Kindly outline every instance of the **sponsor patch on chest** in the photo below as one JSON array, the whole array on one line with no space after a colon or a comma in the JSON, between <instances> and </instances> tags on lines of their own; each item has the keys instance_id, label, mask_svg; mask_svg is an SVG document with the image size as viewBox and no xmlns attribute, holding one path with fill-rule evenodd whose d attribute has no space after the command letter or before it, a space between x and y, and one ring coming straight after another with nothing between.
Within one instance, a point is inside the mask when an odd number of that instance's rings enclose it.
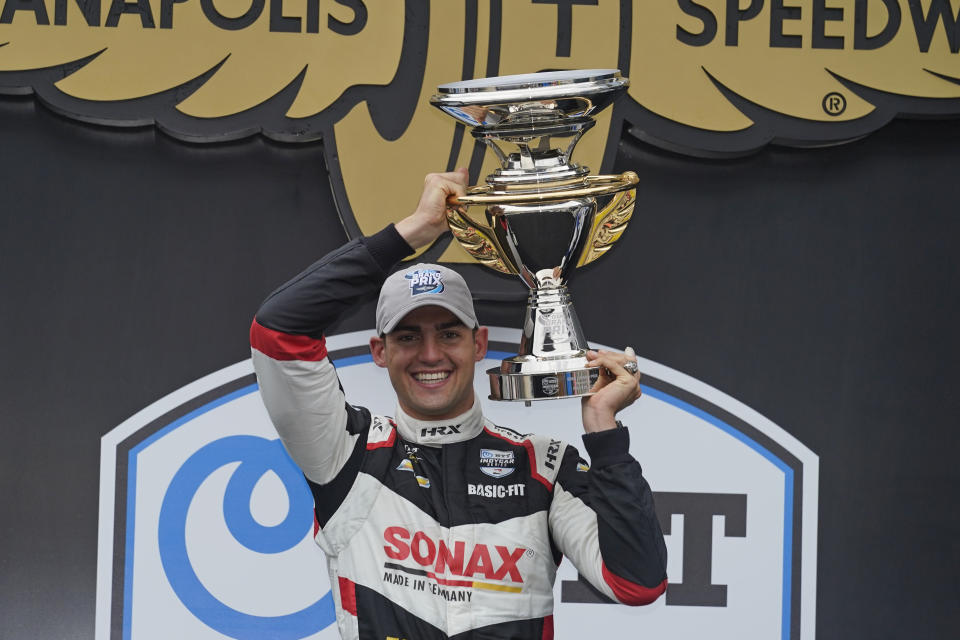
<instances>
[{"instance_id":1,"label":"sponsor patch on chest","mask_svg":"<svg viewBox=\"0 0 960 640\"><path fill-rule=\"evenodd\" d=\"M505 484L495 484L471 483L467 485L467 491L468 495L474 495L492 498L501 498L525 495L525 485L521 483L507 485Z\"/></svg>"},{"instance_id":2,"label":"sponsor patch on chest","mask_svg":"<svg viewBox=\"0 0 960 640\"><path fill-rule=\"evenodd\" d=\"M396 468L397 471L408 471L415 474L416 480L418 484L421 488L430 488L430 480L427 478L416 473L414 468L412 459L411 458L404 458ZM413 460L417 460L414 457Z\"/></svg>"},{"instance_id":3,"label":"sponsor patch on chest","mask_svg":"<svg viewBox=\"0 0 960 640\"><path fill-rule=\"evenodd\" d=\"M484 474L496 478L501 478L509 475L515 470L515 456L512 450L508 451L489 449L480 449L480 469Z\"/></svg>"},{"instance_id":4,"label":"sponsor patch on chest","mask_svg":"<svg viewBox=\"0 0 960 640\"><path fill-rule=\"evenodd\" d=\"M470 596L458 595L456 588L482 589L507 593L522 593L524 579L518 564L523 557L531 558L536 554L524 547L511 548L506 546L481 542L472 543L443 536L435 537L423 531L412 531L405 526L390 526L385 528L383 550L386 556L384 582L409 586L418 591L426 591L428 583L434 583L430 591L448 600L470 600ZM393 572L414 576L410 580Z\"/></svg>"}]
</instances>

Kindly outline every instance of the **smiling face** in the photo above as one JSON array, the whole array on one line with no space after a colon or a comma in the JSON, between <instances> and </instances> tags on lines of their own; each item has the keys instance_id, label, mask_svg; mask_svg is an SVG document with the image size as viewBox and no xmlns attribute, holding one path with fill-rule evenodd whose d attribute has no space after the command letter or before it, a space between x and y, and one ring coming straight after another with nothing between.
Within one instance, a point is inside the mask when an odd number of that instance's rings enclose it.
<instances>
[{"instance_id":1,"label":"smiling face","mask_svg":"<svg viewBox=\"0 0 960 640\"><path fill-rule=\"evenodd\" d=\"M487 329L483 327L473 330L467 327L450 311L438 306L423 306L407 314L390 333L382 338L372 338L369 343L375 364L387 369L402 409L412 417L427 420L437 420L455 417L470 409L474 400L473 382L475 363L483 359L487 350Z\"/></svg>"}]
</instances>

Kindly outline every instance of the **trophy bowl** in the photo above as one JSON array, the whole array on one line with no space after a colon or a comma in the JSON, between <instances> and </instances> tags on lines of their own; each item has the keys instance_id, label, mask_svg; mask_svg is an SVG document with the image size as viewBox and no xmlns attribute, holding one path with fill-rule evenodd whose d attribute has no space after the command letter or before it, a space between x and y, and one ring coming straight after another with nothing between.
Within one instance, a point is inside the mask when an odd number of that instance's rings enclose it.
<instances>
[{"instance_id":1,"label":"trophy bowl","mask_svg":"<svg viewBox=\"0 0 960 640\"><path fill-rule=\"evenodd\" d=\"M489 268L519 277L530 289L518 354L487 371L493 400L526 401L590 395L601 368L585 366L588 346L570 298L567 282L572 269L601 257L621 236L633 212L638 176L633 172L603 176L589 175L589 169L571 160L577 141L595 124L594 115L611 104L630 84L617 70L557 71L479 79L441 85L430 103L470 127L473 136L484 141L500 161L500 168L486 178L486 184L468 188L466 195L449 200L447 215L452 234L470 255Z\"/></svg>"}]
</instances>

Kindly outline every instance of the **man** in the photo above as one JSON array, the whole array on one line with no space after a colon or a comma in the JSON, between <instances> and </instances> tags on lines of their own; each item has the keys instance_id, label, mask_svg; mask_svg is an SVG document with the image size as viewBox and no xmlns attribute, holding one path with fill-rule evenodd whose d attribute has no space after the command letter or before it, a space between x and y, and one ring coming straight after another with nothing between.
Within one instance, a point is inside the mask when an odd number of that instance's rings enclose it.
<instances>
[{"instance_id":1,"label":"man","mask_svg":"<svg viewBox=\"0 0 960 640\"><path fill-rule=\"evenodd\" d=\"M303 471L315 498L316 540L326 554L340 633L343 638L428 640L438 638L552 638L553 578L564 554L601 593L626 604L649 604L666 589L666 552L649 489L638 463L628 454L628 433L616 421L615 414L640 396L638 378L623 368L633 355L590 351L590 361L608 370L582 405L585 445L594 466L588 467L572 446L539 434L524 435L486 420L473 390L474 367L487 353L487 329L478 325L468 289L458 273L438 265L415 265L386 276L402 258L434 241L446 228L446 197L465 193L466 171L428 175L419 205L412 215L372 236L347 243L275 291L260 308L251 330L254 362L264 402L287 450ZM376 316L377 336L369 340L374 363L386 368L399 402L394 419L348 405L325 348L323 330L358 300L376 292L382 283Z\"/></svg>"}]
</instances>

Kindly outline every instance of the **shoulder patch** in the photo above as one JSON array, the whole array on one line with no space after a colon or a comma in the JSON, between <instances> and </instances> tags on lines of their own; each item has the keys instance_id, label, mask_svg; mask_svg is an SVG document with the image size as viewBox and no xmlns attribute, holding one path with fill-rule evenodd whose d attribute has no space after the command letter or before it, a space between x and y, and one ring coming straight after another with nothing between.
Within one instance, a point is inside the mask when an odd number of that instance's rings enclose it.
<instances>
[{"instance_id":1,"label":"shoulder patch","mask_svg":"<svg viewBox=\"0 0 960 640\"><path fill-rule=\"evenodd\" d=\"M530 461L530 471L533 478L546 486L548 490L552 489L558 475L563 454L568 445L564 441L539 434L521 434L515 430L487 423L486 429L489 434L515 444L523 446L527 450L527 454Z\"/></svg>"},{"instance_id":2,"label":"shoulder patch","mask_svg":"<svg viewBox=\"0 0 960 640\"><path fill-rule=\"evenodd\" d=\"M393 420L385 416L374 415L371 419L369 431L367 439L367 450L392 446L396 437L396 429Z\"/></svg>"},{"instance_id":3,"label":"shoulder patch","mask_svg":"<svg viewBox=\"0 0 960 640\"><path fill-rule=\"evenodd\" d=\"M548 480L552 484L555 480L559 471L562 458L568 445L564 441L547 436L539 435L530 435L526 440L532 461L535 462L535 471Z\"/></svg>"},{"instance_id":4,"label":"shoulder patch","mask_svg":"<svg viewBox=\"0 0 960 640\"><path fill-rule=\"evenodd\" d=\"M522 444L529 436L529 434L523 434L511 428L499 426L489 422L485 422L485 425L488 431L497 436L510 440L517 444Z\"/></svg>"}]
</instances>

